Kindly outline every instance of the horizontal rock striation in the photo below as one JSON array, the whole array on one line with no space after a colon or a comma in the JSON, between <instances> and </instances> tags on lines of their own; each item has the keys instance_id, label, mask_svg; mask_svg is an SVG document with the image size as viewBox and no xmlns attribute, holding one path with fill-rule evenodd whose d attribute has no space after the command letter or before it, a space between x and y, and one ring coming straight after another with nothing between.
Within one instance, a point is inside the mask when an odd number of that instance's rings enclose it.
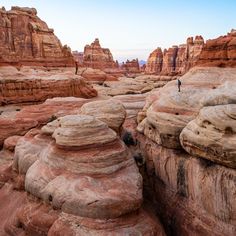
<instances>
[{"instance_id":1,"label":"horizontal rock striation","mask_svg":"<svg viewBox=\"0 0 236 236\"><path fill-rule=\"evenodd\" d=\"M97 96L97 92L92 86L85 82L83 78L78 76L52 76L47 78L41 79L27 78L18 78L0 79L0 104L2 105L19 103L40 102L44 101L49 98L58 97L74 97L91 98Z\"/></svg>"},{"instance_id":2,"label":"horizontal rock striation","mask_svg":"<svg viewBox=\"0 0 236 236\"><path fill-rule=\"evenodd\" d=\"M181 144L185 150L191 154L200 158L205 158L213 162L230 167L236 169L236 152L234 148L235 144L236 104L230 104L226 105L221 105L215 106L205 107L200 110L199 114L195 119L188 123L181 133L180 138Z\"/></svg>"},{"instance_id":3,"label":"horizontal rock striation","mask_svg":"<svg viewBox=\"0 0 236 236\"><path fill-rule=\"evenodd\" d=\"M28 106L21 108L9 108L9 112L7 109L2 111L0 117L0 146L2 146L5 139L11 136L16 135L25 135L30 129L41 126L60 117L71 114L78 114L81 106L85 103L92 101L89 99L68 97L66 98L55 98L46 100L43 104L34 105Z\"/></svg>"},{"instance_id":4,"label":"horizontal rock striation","mask_svg":"<svg viewBox=\"0 0 236 236\"><path fill-rule=\"evenodd\" d=\"M112 129L117 132L120 132L122 124L123 124L126 117L126 111L124 107L121 102L118 101L113 99L109 99L109 100L96 101L87 103L82 106L80 110L80 114L91 115L104 122Z\"/></svg>"},{"instance_id":5,"label":"horizontal rock striation","mask_svg":"<svg viewBox=\"0 0 236 236\"><path fill-rule=\"evenodd\" d=\"M236 65L236 31L233 29L231 32L224 36L221 36L215 39L209 40L207 40L202 50L198 60L197 65L204 66L209 66L230 67L235 67Z\"/></svg>"},{"instance_id":6,"label":"horizontal rock striation","mask_svg":"<svg viewBox=\"0 0 236 236\"><path fill-rule=\"evenodd\" d=\"M92 116L84 115L69 115L55 120L43 127L42 132L35 131L27 134L24 138L20 139L16 147L15 161L14 166L20 173L25 174L25 187L26 191L40 199L36 201L31 199L15 213L15 221L7 221L6 231L17 228L14 222L18 221L22 225L23 231L33 233L41 231L41 235L57 235L62 233L66 235L113 235L128 234L151 235L165 235L159 221L140 208L142 203L142 178L134 161L128 149L113 130L105 123ZM40 213L43 213L41 221L36 221ZM40 205L42 201L47 203L44 207ZM27 221L26 215L32 216ZM43 227L39 227L42 221Z\"/></svg>"}]
</instances>

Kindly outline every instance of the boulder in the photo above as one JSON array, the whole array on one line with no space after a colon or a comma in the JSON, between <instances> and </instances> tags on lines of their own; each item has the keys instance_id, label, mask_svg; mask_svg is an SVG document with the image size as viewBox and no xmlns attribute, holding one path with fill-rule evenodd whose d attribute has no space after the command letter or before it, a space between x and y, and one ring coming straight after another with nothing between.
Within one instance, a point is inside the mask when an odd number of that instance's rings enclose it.
<instances>
[{"instance_id":1,"label":"boulder","mask_svg":"<svg viewBox=\"0 0 236 236\"><path fill-rule=\"evenodd\" d=\"M234 148L236 144L235 138L236 128L236 104L229 104L227 105L222 105L206 107L202 108L196 118L187 124L180 134L180 139L182 147L189 153L200 158L205 158L213 162L233 168L236 168L236 157Z\"/></svg>"}]
</instances>

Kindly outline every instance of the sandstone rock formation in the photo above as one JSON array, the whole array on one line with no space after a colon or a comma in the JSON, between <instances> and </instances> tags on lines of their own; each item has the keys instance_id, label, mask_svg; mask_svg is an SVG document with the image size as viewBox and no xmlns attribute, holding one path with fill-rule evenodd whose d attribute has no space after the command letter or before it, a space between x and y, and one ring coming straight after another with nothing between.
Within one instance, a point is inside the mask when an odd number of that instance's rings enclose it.
<instances>
[{"instance_id":1,"label":"sandstone rock formation","mask_svg":"<svg viewBox=\"0 0 236 236\"><path fill-rule=\"evenodd\" d=\"M216 68L193 68L181 78L182 84L181 92L178 92L176 81L171 81L161 89L153 92L147 99L143 113L140 114L140 121L143 120L139 125L139 131L144 132L145 135L157 143L169 148L181 148L179 140L179 136L183 128L192 120L197 116L200 109L205 106L210 106L221 105L236 102L235 91L235 81L236 83L235 69L230 68L226 69Z\"/></svg>"},{"instance_id":2,"label":"sandstone rock formation","mask_svg":"<svg viewBox=\"0 0 236 236\"><path fill-rule=\"evenodd\" d=\"M131 60L127 60L124 64L124 61L123 64L121 65L121 69L126 73L140 73L140 68L138 59L132 59L134 60L129 61Z\"/></svg>"},{"instance_id":3,"label":"sandstone rock formation","mask_svg":"<svg viewBox=\"0 0 236 236\"><path fill-rule=\"evenodd\" d=\"M105 48L103 48L100 46L99 39L95 39L95 41L90 45L86 45L84 49L83 66L86 67L90 67L96 69L101 69L103 70L107 68L118 68L118 64L113 60L113 57L109 49Z\"/></svg>"},{"instance_id":4,"label":"sandstone rock formation","mask_svg":"<svg viewBox=\"0 0 236 236\"><path fill-rule=\"evenodd\" d=\"M79 68L78 73L78 74L84 78L88 81L96 84L103 84L103 82L108 81L117 81L116 76L111 75L99 69L85 68Z\"/></svg>"},{"instance_id":5,"label":"sandstone rock formation","mask_svg":"<svg viewBox=\"0 0 236 236\"><path fill-rule=\"evenodd\" d=\"M113 100L117 100L121 102L126 110L126 119L133 118L135 119L138 113L138 112L142 110L145 104L145 100L147 95L145 94L132 94L130 95L120 95L113 97Z\"/></svg>"},{"instance_id":6,"label":"sandstone rock formation","mask_svg":"<svg viewBox=\"0 0 236 236\"><path fill-rule=\"evenodd\" d=\"M42 104L36 105L27 106L22 108L12 108L8 110L7 109L2 111L0 117L0 146L2 146L5 139L12 136L17 135L23 135L27 133L31 129L35 127L41 126L59 117L71 114L78 114L81 106L86 103L92 100L80 98L69 97L67 98L55 98L46 100L46 102Z\"/></svg>"},{"instance_id":7,"label":"sandstone rock formation","mask_svg":"<svg viewBox=\"0 0 236 236\"><path fill-rule=\"evenodd\" d=\"M181 143L185 150L191 154L200 158L205 158L211 161L236 169L236 157L234 148L235 144L235 120L236 104L229 104L227 105L221 105L215 106L205 107L201 109L197 118L188 123L181 133L180 136Z\"/></svg>"},{"instance_id":8,"label":"sandstone rock formation","mask_svg":"<svg viewBox=\"0 0 236 236\"><path fill-rule=\"evenodd\" d=\"M163 53L163 58L162 71L161 73L166 75L170 75L174 73L175 72L176 64L176 59L178 51L178 46L173 46L167 50L165 49Z\"/></svg>"},{"instance_id":9,"label":"sandstone rock formation","mask_svg":"<svg viewBox=\"0 0 236 236\"><path fill-rule=\"evenodd\" d=\"M104 81L103 86L99 86L95 85L94 87L98 92L100 94L108 95L110 96L134 94L141 94L146 93L152 90L152 89L164 86L167 82L176 78L176 76L168 76L148 75L140 75L133 78L121 77L116 81Z\"/></svg>"},{"instance_id":10,"label":"sandstone rock formation","mask_svg":"<svg viewBox=\"0 0 236 236\"><path fill-rule=\"evenodd\" d=\"M235 210L236 179L234 142L235 124L235 106L236 102L235 89L236 82L235 69L231 68L206 68L193 68L180 78L182 83L181 92L178 92L176 81L172 81L160 89L155 90L147 97L146 104L143 110L138 116L138 131L143 134L133 134L132 151L142 160L141 164L145 163L143 170L145 193L151 202L164 223L169 234L186 235L235 235L236 231Z\"/></svg>"},{"instance_id":11,"label":"sandstone rock formation","mask_svg":"<svg viewBox=\"0 0 236 236\"><path fill-rule=\"evenodd\" d=\"M159 74L166 75L181 74L181 75L185 73L197 63L200 54L204 45L204 41L202 36L196 36L194 40L193 37L188 38L186 43L178 46L174 46L166 50L166 49L162 52L161 48L158 48L151 53L148 59L147 64L145 71L148 74Z\"/></svg>"},{"instance_id":12,"label":"sandstone rock formation","mask_svg":"<svg viewBox=\"0 0 236 236\"><path fill-rule=\"evenodd\" d=\"M0 43L0 65L9 65L9 64L17 66L26 65L57 66L73 66L74 61L70 50L66 45L62 46L58 38L54 34L53 29L48 28L47 24L38 17L36 9L32 8L28 8L12 7L10 11L7 11L3 8L0 9L0 26L1 30Z\"/></svg>"},{"instance_id":13,"label":"sandstone rock formation","mask_svg":"<svg viewBox=\"0 0 236 236\"><path fill-rule=\"evenodd\" d=\"M73 51L72 54L74 58L74 59L78 64L78 66L82 66L83 64L83 55L84 57L83 52Z\"/></svg>"},{"instance_id":14,"label":"sandstone rock formation","mask_svg":"<svg viewBox=\"0 0 236 236\"><path fill-rule=\"evenodd\" d=\"M118 101L113 99L109 99L111 100L105 100L90 102L83 105L80 110L80 114L91 115L104 122L112 129L117 132L119 132L124 121L126 116L126 111L124 107L121 102Z\"/></svg>"},{"instance_id":15,"label":"sandstone rock formation","mask_svg":"<svg viewBox=\"0 0 236 236\"><path fill-rule=\"evenodd\" d=\"M163 55L162 51L160 47L159 47L153 51L150 55L148 59L147 64L145 69L147 73L153 74L157 73L155 74L160 74L161 70L162 72Z\"/></svg>"},{"instance_id":16,"label":"sandstone rock formation","mask_svg":"<svg viewBox=\"0 0 236 236\"><path fill-rule=\"evenodd\" d=\"M154 235L165 235L160 223L140 208L142 201L142 179L128 149L113 130L109 129L105 123L91 116L83 115L71 115L57 119L58 126L54 124L50 125L50 129L44 129L39 133L29 134L20 141L16 148L15 168L22 174L26 173L25 182L25 189L30 193L48 204L43 207L38 200L30 199L14 214L14 221L7 220L5 229L8 233L19 228L24 232L36 233L40 230L42 235L58 235L62 233L66 235L121 235L125 234ZM40 212L43 220L37 221Z\"/></svg>"},{"instance_id":17,"label":"sandstone rock formation","mask_svg":"<svg viewBox=\"0 0 236 236\"><path fill-rule=\"evenodd\" d=\"M44 101L49 98L58 97L71 97L69 96L89 98L97 96L97 92L92 86L85 82L83 78L79 76L52 76L40 79L33 78L22 76L18 76L18 78L14 78L14 74L12 77L4 78L0 79L0 105L4 105L8 104L30 102L40 102Z\"/></svg>"},{"instance_id":18,"label":"sandstone rock formation","mask_svg":"<svg viewBox=\"0 0 236 236\"><path fill-rule=\"evenodd\" d=\"M236 34L235 30L233 30L225 36L221 36L218 38L210 40L207 40L205 46L204 46L197 63L198 65L209 66L230 67L235 67L236 65L235 60L236 62Z\"/></svg>"},{"instance_id":19,"label":"sandstone rock formation","mask_svg":"<svg viewBox=\"0 0 236 236\"><path fill-rule=\"evenodd\" d=\"M224 235L234 236L236 231L235 222L235 210L236 178L236 174L235 170L219 165L213 164L201 158L197 158L182 151L177 151L173 149L165 148L148 139L141 135L137 137L137 144L139 152L146 162L146 169L144 182L146 197L150 200L149 204L153 204L152 207L155 208L157 213L164 223L169 234L184 235L206 235L208 236L215 235L219 236Z\"/></svg>"}]
</instances>

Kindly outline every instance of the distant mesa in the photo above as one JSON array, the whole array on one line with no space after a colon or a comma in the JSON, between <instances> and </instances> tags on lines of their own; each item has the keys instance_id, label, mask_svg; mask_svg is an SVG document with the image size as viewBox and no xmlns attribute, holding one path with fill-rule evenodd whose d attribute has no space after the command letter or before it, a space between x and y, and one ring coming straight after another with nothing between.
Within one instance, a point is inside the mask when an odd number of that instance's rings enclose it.
<instances>
[{"instance_id":1,"label":"distant mesa","mask_svg":"<svg viewBox=\"0 0 236 236\"><path fill-rule=\"evenodd\" d=\"M0 10L0 25L1 29L0 44L0 65L11 65L18 66L22 65L51 66L72 66L74 62L70 49L67 45L63 46L59 40L54 34L53 29L48 28L47 24L37 16L37 12L35 8L19 7L13 7L7 12L3 6Z\"/></svg>"}]
</instances>

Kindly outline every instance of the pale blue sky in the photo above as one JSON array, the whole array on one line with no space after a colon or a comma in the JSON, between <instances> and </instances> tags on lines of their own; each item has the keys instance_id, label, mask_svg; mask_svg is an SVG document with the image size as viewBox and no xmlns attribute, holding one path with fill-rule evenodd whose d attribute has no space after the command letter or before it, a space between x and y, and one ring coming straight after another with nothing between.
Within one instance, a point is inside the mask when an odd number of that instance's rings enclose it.
<instances>
[{"instance_id":1,"label":"pale blue sky","mask_svg":"<svg viewBox=\"0 0 236 236\"><path fill-rule=\"evenodd\" d=\"M68 44L72 50L76 50L83 51L84 46L98 37L102 46L110 48L115 59L121 60L137 58L146 60L151 51L159 46L163 48L178 44L184 43L187 37L201 34L206 39L214 38L225 34L233 28L236 28L236 0L136 0L44 0L1 0L0 4L8 9L12 6L23 6L34 7L38 10L38 15L42 20L46 21L49 27L54 28L56 34L63 44Z\"/></svg>"}]
</instances>

